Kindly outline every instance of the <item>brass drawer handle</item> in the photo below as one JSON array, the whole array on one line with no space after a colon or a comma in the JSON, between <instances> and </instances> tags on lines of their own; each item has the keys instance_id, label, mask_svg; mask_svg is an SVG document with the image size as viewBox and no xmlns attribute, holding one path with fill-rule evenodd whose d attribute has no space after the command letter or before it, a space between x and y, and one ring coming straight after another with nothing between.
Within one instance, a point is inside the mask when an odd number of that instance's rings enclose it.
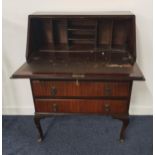
<instances>
[{"instance_id":1,"label":"brass drawer handle","mask_svg":"<svg viewBox=\"0 0 155 155\"><path fill-rule=\"evenodd\" d=\"M58 106L55 102L53 105L52 103L52 110L53 112L57 112L58 110Z\"/></svg>"},{"instance_id":2,"label":"brass drawer handle","mask_svg":"<svg viewBox=\"0 0 155 155\"><path fill-rule=\"evenodd\" d=\"M104 106L104 108L105 112L109 112L110 110L110 106L107 102Z\"/></svg>"},{"instance_id":3,"label":"brass drawer handle","mask_svg":"<svg viewBox=\"0 0 155 155\"><path fill-rule=\"evenodd\" d=\"M54 96L57 94L57 89L54 87L52 87L51 90L51 95Z\"/></svg>"}]
</instances>

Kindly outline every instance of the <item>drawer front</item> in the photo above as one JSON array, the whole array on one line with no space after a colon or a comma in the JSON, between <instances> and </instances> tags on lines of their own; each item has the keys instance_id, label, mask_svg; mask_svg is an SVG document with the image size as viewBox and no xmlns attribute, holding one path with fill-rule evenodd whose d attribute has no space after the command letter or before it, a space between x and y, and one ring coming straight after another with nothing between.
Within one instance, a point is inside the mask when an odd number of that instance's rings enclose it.
<instances>
[{"instance_id":1,"label":"drawer front","mask_svg":"<svg viewBox=\"0 0 155 155\"><path fill-rule=\"evenodd\" d=\"M37 99L36 98L35 103L36 112L43 112L48 113L52 112L57 113L95 113L112 114L122 114L127 113L128 109L128 105L126 100L94 100L76 99Z\"/></svg>"},{"instance_id":2,"label":"drawer front","mask_svg":"<svg viewBox=\"0 0 155 155\"><path fill-rule=\"evenodd\" d=\"M53 97L76 96L82 97L87 96L92 96L90 97L97 96L116 96L121 97L119 96L126 97L129 95L129 82L92 82L78 81L80 82L74 81L43 81L35 80L33 81L32 82L32 87L34 96L37 97L45 96L46 97Z\"/></svg>"}]
</instances>

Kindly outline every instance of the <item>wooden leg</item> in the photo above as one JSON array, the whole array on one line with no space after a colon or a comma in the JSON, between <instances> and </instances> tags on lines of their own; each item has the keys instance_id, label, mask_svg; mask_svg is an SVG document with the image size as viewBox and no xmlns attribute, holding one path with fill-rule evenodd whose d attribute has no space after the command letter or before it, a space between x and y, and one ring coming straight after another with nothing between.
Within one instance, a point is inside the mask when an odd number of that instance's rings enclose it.
<instances>
[{"instance_id":1,"label":"wooden leg","mask_svg":"<svg viewBox=\"0 0 155 155\"><path fill-rule=\"evenodd\" d=\"M41 116L36 115L34 116L34 120L37 130L38 128L39 137L38 138L38 142L42 142L43 140L43 134L40 122Z\"/></svg>"},{"instance_id":2,"label":"wooden leg","mask_svg":"<svg viewBox=\"0 0 155 155\"><path fill-rule=\"evenodd\" d=\"M129 118L125 118L127 119L122 119L122 123L123 123L120 134L120 142L123 143L125 138L125 131L128 126L129 122Z\"/></svg>"},{"instance_id":3,"label":"wooden leg","mask_svg":"<svg viewBox=\"0 0 155 155\"><path fill-rule=\"evenodd\" d=\"M129 124L129 117L127 116L123 117L125 116L120 117L122 116L116 117L118 116L114 116L115 119L117 119L121 120L123 124L122 123L122 127L120 133L120 143L123 143L125 139L125 132Z\"/></svg>"}]
</instances>

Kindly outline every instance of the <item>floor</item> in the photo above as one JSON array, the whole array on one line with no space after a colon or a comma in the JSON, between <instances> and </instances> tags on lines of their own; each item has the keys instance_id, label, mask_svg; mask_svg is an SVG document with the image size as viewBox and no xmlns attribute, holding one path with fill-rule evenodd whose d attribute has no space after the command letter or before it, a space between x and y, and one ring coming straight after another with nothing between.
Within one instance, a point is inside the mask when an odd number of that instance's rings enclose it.
<instances>
[{"instance_id":1,"label":"floor","mask_svg":"<svg viewBox=\"0 0 155 155\"><path fill-rule=\"evenodd\" d=\"M37 132L33 120L33 116L3 116L2 119L3 120L2 127L3 132L2 137L3 146L2 147L3 155L152 155L153 149L153 116L130 116L130 123L126 135L126 140L123 144L119 143L119 134L121 125L120 121L107 116L90 116L60 116L48 118L43 119L41 122L45 136L45 140L41 143L37 143Z\"/></svg>"}]
</instances>

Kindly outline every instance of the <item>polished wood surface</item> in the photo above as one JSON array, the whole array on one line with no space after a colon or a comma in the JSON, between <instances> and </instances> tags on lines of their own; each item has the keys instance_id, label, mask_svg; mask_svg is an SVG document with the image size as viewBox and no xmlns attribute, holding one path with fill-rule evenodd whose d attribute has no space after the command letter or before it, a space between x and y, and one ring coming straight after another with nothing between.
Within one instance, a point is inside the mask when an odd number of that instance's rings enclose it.
<instances>
[{"instance_id":1,"label":"polished wood surface","mask_svg":"<svg viewBox=\"0 0 155 155\"><path fill-rule=\"evenodd\" d=\"M144 77L137 64L134 64L134 65L130 67L114 66L105 67L101 65L100 61L99 61L95 63L91 62L89 63L85 63L85 61L80 61L79 59L80 63L81 64L79 64L74 61L71 63L67 61L64 63L60 63L59 65L58 60L55 66L54 65L55 63L42 62L40 61L39 63L35 62L31 63L30 64L26 63L19 68L12 76L12 78L25 78L38 79L42 79L71 80L77 80L75 79L84 80L121 80L121 81L125 80L129 81L130 80L144 80ZM82 77L78 77L78 75L85 75ZM73 76L77 74L77 77Z\"/></svg>"},{"instance_id":2,"label":"polished wood surface","mask_svg":"<svg viewBox=\"0 0 155 155\"><path fill-rule=\"evenodd\" d=\"M127 101L125 100L98 100L74 99L37 99L35 100L36 112L46 112L67 113L94 113L111 114L122 114L127 113Z\"/></svg>"},{"instance_id":3,"label":"polished wood surface","mask_svg":"<svg viewBox=\"0 0 155 155\"><path fill-rule=\"evenodd\" d=\"M66 96L75 97L95 97L99 96L101 97L105 96L109 97L113 96L118 97L127 97L129 94L129 82L93 82L77 81L79 80L73 81L44 81L34 80L32 83L32 87L34 94L35 97L41 97L39 96L48 97L68 97Z\"/></svg>"},{"instance_id":4,"label":"polished wood surface","mask_svg":"<svg viewBox=\"0 0 155 155\"><path fill-rule=\"evenodd\" d=\"M111 59L114 63L117 58L118 62L126 63L124 62L133 64L136 59L135 36L135 17L133 14L119 15L100 15L96 16L90 15L30 15L29 18L27 48L27 53L26 57L28 62L29 62L32 55L37 53L44 52L51 52L64 51L64 50L73 52L74 51L83 51L100 52L100 53L104 52L104 57L106 57L106 61L109 62L109 58L115 57L115 59Z\"/></svg>"},{"instance_id":5,"label":"polished wood surface","mask_svg":"<svg viewBox=\"0 0 155 155\"><path fill-rule=\"evenodd\" d=\"M89 17L99 17L104 15L105 16L116 16L118 17L119 15L127 17L125 16L129 15L127 16L131 15L135 15L130 11L86 11L74 12L76 11L72 12L57 12L53 11L55 12L49 11L51 12L44 11L42 12L39 11L35 12L28 16L45 16L47 17L53 15L51 16L55 16L55 14L57 18L61 18L65 15L69 17L77 17L77 18L82 16Z\"/></svg>"},{"instance_id":6,"label":"polished wood surface","mask_svg":"<svg viewBox=\"0 0 155 155\"><path fill-rule=\"evenodd\" d=\"M12 78L26 78L30 79L35 109L34 121L39 134L39 142L43 140L43 131L41 127L40 120L45 117L64 114L91 114L110 115L122 121L122 126L120 134L120 141L123 142L125 138L125 131L129 123L129 112L132 84L134 80L145 80L143 75L136 61L136 30L135 15L130 12L102 12L102 14L88 14L86 13L82 15L78 14L60 14L36 13L28 16L28 27L26 57L26 61L12 76Z\"/></svg>"}]
</instances>

